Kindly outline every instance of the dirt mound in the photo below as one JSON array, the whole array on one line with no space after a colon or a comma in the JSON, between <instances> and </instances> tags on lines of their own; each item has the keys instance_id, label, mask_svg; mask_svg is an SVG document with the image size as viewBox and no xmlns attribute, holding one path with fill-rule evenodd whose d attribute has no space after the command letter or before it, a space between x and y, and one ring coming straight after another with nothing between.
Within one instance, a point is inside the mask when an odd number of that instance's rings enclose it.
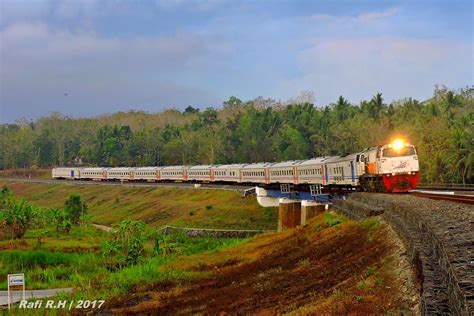
<instances>
[{"instance_id":1,"label":"dirt mound","mask_svg":"<svg viewBox=\"0 0 474 316\"><path fill-rule=\"evenodd\" d=\"M416 293L415 286L402 277L398 269L400 265L400 250L392 232L386 225L348 222L329 228L322 215L307 226L287 233L263 236L235 249L212 255L203 263L204 257L190 257L188 262L178 268L208 272L208 277L192 281L184 285L157 284L152 288L144 289L135 294L109 301L106 307L108 311L115 313L157 313L161 315L190 314L200 313L209 314L276 314L292 312L307 314L328 314L353 313L360 314L413 311L416 303L412 298Z\"/></svg>"}]
</instances>

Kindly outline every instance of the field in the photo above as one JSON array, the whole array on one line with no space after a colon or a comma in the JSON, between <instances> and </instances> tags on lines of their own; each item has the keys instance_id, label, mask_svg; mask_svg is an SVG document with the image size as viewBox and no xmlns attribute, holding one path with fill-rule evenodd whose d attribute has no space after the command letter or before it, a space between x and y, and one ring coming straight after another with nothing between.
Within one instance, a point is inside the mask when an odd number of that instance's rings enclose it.
<instances>
[{"instance_id":1,"label":"field","mask_svg":"<svg viewBox=\"0 0 474 316\"><path fill-rule=\"evenodd\" d=\"M0 187L7 185L13 192L16 197L24 198L33 204L42 207L61 207L68 196L72 193L78 194L85 199L94 222L106 225L113 225L129 216L136 220L140 220L153 227L169 225L188 227L232 229L261 229L268 230L276 229L277 221L277 208L261 208L254 198L242 198L237 192L227 191L179 189L164 188L86 185L44 184L13 182L0 180Z\"/></svg>"},{"instance_id":2,"label":"field","mask_svg":"<svg viewBox=\"0 0 474 316\"><path fill-rule=\"evenodd\" d=\"M168 243L173 245L170 252L166 254L153 252L153 238L147 238L144 251L138 263L134 265L125 266L119 269L112 269L106 264L101 245L108 237L109 233L89 225L82 227L73 228L69 234L56 233L53 227L47 227L41 230L31 230L23 240L14 242L8 241L0 241L0 289L6 289L6 274L21 271L25 274L27 289L47 289L73 287L75 292L67 298L81 299L98 298L104 299L129 292L138 284L145 285L151 285L155 282L171 279L177 282L183 279L188 281L201 273L198 272L175 270L164 273L158 269L161 265L180 260L189 255L199 253L211 253L221 248L229 247L245 241L245 239L222 239L200 238L191 239L183 235L168 236ZM36 310L37 315L43 314L44 310ZM41 235L41 242L37 239Z\"/></svg>"},{"instance_id":3,"label":"field","mask_svg":"<svg viewBox=\"0 0 474 316\"><path fill-rule=\"evenodd\" d=\"M89 207L94 222L115 226L128 217L147 222L143 252L138 263L117 268L104 253L104 243L111 238L110 233L89 224L74 226L69 233L59 232L51 225L29 229L22 240L0 240L0 288L6 288L5 275L13 271L25 272L28 288L40 289L47 288L74 287L74 293L61 296L65 299L106 299L102 313L138 313L187 314L191 313L230 314L243 313L280 314L413 313L418 303L417 287L402 245L390 228L377 218L354 222L332 212L324 212L302 227L282 233L265 233L249 239L221 239L201 238L193 239L181 234L162 237L159 251L156 251L156 227L167 225L222 228L275 229L277 221L277 209L260 208L254 198L243 198L236 192L218 191L109 186L23 183L2 181L0 186L8 185L16 196L42 207L62 207L67 197L73 193L82 195ZM45 310L35 310L39 316Z\"/></svg>"},{"instance_id":4,"label":"field","mask_svg":"<svg viewBox=\"0 0 474 316\"><path fill-rule=\"evenodd\" d=\"M386 314L415 313L418 296L410 271L409 265L400 248L399 242L390 228L375 218L360 222L353 222L332 213L325 213L317 217L305 227L278 234L268 234L257 237L245 243L210 254L192 256L184 260L176 261L159 267L164 273L178 270L187 273L200 273L190 280L168 280L140 289L133 295L120 296L107 302L105 308L114 313L155 313L171 315L208 313L213 314L260 314L264 315L289 313L298 315L305 314Z\"/></svg>"}]
</instances>

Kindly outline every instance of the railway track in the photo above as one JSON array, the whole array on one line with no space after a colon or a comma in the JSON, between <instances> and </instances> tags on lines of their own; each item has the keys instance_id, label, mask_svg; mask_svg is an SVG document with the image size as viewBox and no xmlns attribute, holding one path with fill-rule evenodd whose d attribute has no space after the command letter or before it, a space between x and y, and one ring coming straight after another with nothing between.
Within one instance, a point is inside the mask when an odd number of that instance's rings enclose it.
<instances>
[{"instance_id":1,"label":"railway track","mask_svg":"<svg viewBox=\"0 0 474 316\"><path fill-rule=\"evenodd\" d=\"M411 259L421 286L421 315L474 315L474 215L473 208L469 205L447 201L427 199L421 199L415 194L406 194L353 193L344 201L335 201L343 213L350 215L354 213L360 217L371 216L365 213L368 207L381 208L381 216L391 225L406 244L408 254ZM443 200L457 197L452 193L441 195Z\"/></svg>"},{"instance_id":2,"label":"railway track","mask_svg":"<svg viewBox=\"0 0 474 316\"><path fill-rule=\"evenodd\" d=\"M474 204L474 195L449 194L444 193L440 192L439 193L427 192L420 191L420 192L413 191L409 193L413 196L428 198L438 200L443 200L461 203L470 204Z\"/></svg>"}]
</instances>

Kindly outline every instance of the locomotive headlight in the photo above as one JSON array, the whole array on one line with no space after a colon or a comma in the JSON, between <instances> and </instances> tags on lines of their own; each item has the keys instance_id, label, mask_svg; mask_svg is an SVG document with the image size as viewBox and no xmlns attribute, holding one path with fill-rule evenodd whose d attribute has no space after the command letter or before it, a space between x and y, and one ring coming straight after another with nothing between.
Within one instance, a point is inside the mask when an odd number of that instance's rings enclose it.
<instances>
[{"instance_id":1,"label":"locomotive headlight","mask_svg":"<svg viewBox=\"0 0 474 316\"><path fill-rule=\"evenodd\" d=\"M398 151L402 149L404 147L404 143L403 141L399 139L395 139L392 143L392 148L393 148Z\"/></svg>"}]
</instances>

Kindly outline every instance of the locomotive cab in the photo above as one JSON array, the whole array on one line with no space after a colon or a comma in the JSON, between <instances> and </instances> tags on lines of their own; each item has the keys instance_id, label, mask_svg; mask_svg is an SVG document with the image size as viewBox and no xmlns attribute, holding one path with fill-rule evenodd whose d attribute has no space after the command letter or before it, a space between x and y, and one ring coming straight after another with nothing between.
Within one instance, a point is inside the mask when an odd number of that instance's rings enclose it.
<instances>
[{"instance_id":1,"label":"locomotive cab","mask_svg":"<svg viewBox=\"0 0 474 316\"><path fill-rule=\"evenodd\" d=\"M419 164L416 149L413 145L395 139L392 143L366 149L361 155L365 161L364 167L365 171L361 184L362 188L367 191L403 192L407 192L412 189L416 188L419 178Z\"/></svg>"},{"instance_id":2,"label":"locomotive cab","mask_svg":"<svg viewBox=\"0 0 474 316\"><path fill-rule=\"evenodd\" d=\"M378 153L378 169L379 173L385 175L389 176L393 176L402 174L406 174L410 175L419 171L418 156L415 148L412 144L395 142L394 143L385 145L381 147Z\"/></svg>"}]
</instances>

